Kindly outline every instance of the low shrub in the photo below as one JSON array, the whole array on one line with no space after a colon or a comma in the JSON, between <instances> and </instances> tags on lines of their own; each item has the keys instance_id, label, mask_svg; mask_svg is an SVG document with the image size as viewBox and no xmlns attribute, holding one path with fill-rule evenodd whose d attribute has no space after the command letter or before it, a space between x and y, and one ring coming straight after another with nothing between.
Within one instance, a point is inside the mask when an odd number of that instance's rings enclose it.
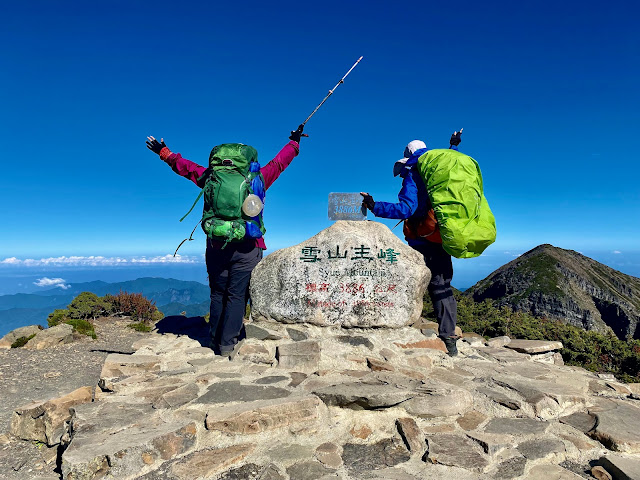
<instances>
[{"instance_id":1,"label":"low shrub","mask_svg":"<svg viewBox=\"0 0 640 480\"><path fill-rule=\"evenodd\" d=\"M47 322L49 327L52 327L64 322L70 318L68 310L64 309L57 309L48 315Z\"/></svg>"},{"instance_id":2,"label":"low shrub","mask_svg":"<svg viewBox=\"0 0 640 480\"><path fill-rule=\"evenodd\" d=\"M621 341L611 332L604 334L593 331L587 331L578 327L543 317L537 317L525 312L516 312L508 307L498 307L490 300L476 302L458 292L454 292L457 301L458 325L463 331L477 333L487 338L504 335L514 338L536 340L549 340L562 342L563 348L560 352L566 364L579 366L591 371L614 374L618 379L627 382L640 382L640 340ZM423 316L433 316L433 307L427 294L425 296L423 306Z\"/></svg>"},{"instance_id":3,"label":"low shrub","mask_svg":"<svg viewBox=\"0 0 640 480\"><path fill-rule=\"evenodd\" d=\"M27 337L21 337L17 338L11 345L11 348L20 348L24 346L30 340L36 336L36 334L33 334Z\"/></svg>"},{"instance_id":4,"label":"low shrub","mask_svg":"<svg viewBox=\"0 0 640 480\"><path fill-rule=\"evenodd\" d=\"M94 339L98 338L97 337L94 328L93 324L87 320L83 319L69 319L63 322L72 326L74 331L81 334L89 336Z\"/></svg>"},{"instance_id":5,"label":"low shrub","mask_svg":"<svg viewBox=\"0 0 640 480\"><path fill-rule=\"evenodd\" d=\"M161 320L164 316L157 308L154 301L150 301L140 293L130 293L121 291L118 295L106 295L103 301L109 305L108 309L112 315L130 316L132 320L136 322L153 323Z\"/></svg>"},{"instance_id":6,"label":"low shrub","mask_svg":"<svg viewBox=\"0 0 640 480\"><path fill-rule=\"evenodd\" d=\"M149 332L153 329L152 328L151 326L143 322L136 322L128 325L128 327L140 332Z\"/></svg>"},{"instance_id":7,"label":"low shrub","mask_svg":"<svg viewBox=\"0 0 640 480\"><path fill-rule=\"evenodd\" d=\"M105 313L106 309L104 299L91 292L83 292L76 296L68 306L68 315L73 319L86 319L91 318L95 320L97 317Z\"/></svg>"}]
</instances>

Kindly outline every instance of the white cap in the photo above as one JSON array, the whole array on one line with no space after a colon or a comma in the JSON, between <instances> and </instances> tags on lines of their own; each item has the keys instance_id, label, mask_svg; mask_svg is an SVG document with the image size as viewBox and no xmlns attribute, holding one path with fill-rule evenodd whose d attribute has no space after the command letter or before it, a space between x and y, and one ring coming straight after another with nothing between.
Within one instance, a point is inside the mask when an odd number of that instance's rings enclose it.
<instances>
[{"instance_id":1,"label":"white cap","mask_svg":"<svg viewBox=\"0 0 640 480\"><path fill-rule=\"evenodd\" d=\"M404 154L404 158L401 159L395 162L393 172L394 176L398 176L401 172L405 165L408 159L418 150L427 148L425 142L418 140L413 140L405 147Z\"/></svg>"}]
</instances>

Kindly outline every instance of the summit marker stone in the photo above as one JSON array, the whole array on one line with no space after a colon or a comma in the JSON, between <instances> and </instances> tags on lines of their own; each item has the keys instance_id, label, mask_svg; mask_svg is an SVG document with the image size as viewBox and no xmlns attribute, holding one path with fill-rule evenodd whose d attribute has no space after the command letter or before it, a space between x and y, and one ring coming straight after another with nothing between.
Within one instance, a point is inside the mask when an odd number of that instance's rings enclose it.
<instances>
[{"instance_id":1,"label":"summit marker stone","mask_svg":"<svg viewBox=\"0 0 640 480\"><path fill-rule=\"evenodd\" d=\"M419 319L422 308L422 298L431 276L420 254L400 241L385 225L375 222L339 221L301 244L274 252L259 263L253 272L251 284L252 316L257 322L264 320L290 324L305 323L323 326L362 327L381 327L396 328L412 324Z\"/></svg>"}]
</instances>

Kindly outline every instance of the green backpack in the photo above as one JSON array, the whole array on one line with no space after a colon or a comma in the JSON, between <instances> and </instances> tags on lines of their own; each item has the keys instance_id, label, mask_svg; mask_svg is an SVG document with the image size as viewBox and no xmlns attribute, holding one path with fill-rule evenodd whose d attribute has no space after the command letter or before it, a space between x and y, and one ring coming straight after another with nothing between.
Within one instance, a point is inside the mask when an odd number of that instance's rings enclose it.
<instances>
[{"instance_id":1,"label":"green backpack","mask_svg":"<svg viewBox=\"0 0 640 480\"><path fill-rule=\"evenodd\" d=\"M210 239L224 242L224 247L230 242L241 241L247 238L261 238L266 231L263 224L262 210L255 216L251 217L243 212L243 204L249 195L256 195L263 203L265 198L264 179L260 171L260 165L257 160L257 152L253 147L242 144L232 143L215 146L210 153L209 166L198 180L198 184L204 185L202 190L196 201L204 194L204 205L201 225L203 230Z\"/></svg>"},{"instance_id":2,"label":"green backpack","mask_svg":"<svg viewBox=\"0 0 640 480\"><path fill-rule=\"evenodd\" d=\"M418 158L417 167L423 179L437 219L444 249L451 255L457 258L470 258L479 256L496 238L496 228L495 219L484 196L482 175L478 163L472 158L452 149L436 149L428 151Z\"/></svg>"}]
</instances>

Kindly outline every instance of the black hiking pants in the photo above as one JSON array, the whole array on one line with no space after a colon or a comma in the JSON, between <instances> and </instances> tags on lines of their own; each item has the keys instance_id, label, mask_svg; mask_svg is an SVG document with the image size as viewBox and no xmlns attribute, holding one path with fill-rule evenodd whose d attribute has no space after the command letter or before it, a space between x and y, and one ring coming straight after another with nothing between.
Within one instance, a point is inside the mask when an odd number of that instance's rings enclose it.
<instances>
[{"instance_id":1,"label":"black hiking pants","mask_svg":"<svg viewBox=\"0 0 640 480\"><path fill-rule=\"evenodd\" d=\"M449 337L454 336L457 319L457 303L453 295L451 284L453 274L453 270L451 257L444 249L441 244L427 241L423 244L411 245L412 247L423 255L426 266L430 269L432 277L428 287L428 292L432 301L436 317L439 324L439 336L444 337Z\"/></svg>"},{"instance_id":2,"label":"black hiking pants","mask_svg":"<svg viewBox=\"0 0 640 480\"><path fill-rule=\"evenodd\" d=\"M263 250L256 246L254 240L244 242L230 243L224 248L216 248L208 239L206 253L206 263L211 294L209 325L213 348L223 353L231 351L239 339L243 330L243 322L248 296L248 288L252 271L262 258Z\"/></svg>"}]
</instances>

